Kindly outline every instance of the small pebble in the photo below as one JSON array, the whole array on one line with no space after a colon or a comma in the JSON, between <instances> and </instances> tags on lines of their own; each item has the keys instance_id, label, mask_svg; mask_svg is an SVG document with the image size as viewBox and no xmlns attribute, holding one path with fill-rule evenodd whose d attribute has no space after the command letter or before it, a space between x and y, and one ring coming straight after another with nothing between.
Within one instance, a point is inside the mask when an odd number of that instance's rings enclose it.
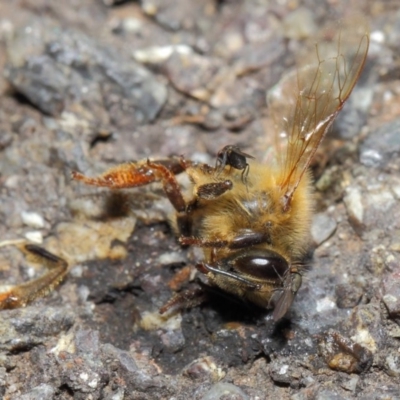
<instances>
[{"instance_id":1,"label":"small pebble","mask_svg":"<svg viewBox=\"0 0 400 400\"><path fill-rule=\"evenodd\" d=\"M39 229L44 227L45 223L43 217L39 214L35 212L28 212L25 211L21 212L21 217L24 224L33 228Z\"/></svg>"},{"instance_id":2,"label":"small pebble","mask_svg":"<svg viewBox=\"0 0 400 400\"><path fill-rule=\"evenodd\" d=\"M157 260L157 264L164 265L168 265L182 263L185 261L182 252L167 252L160 255Z\"/></svg>"},{"instance_id":3,"label":"small pebble","mask_svg":"<svg viewBox=\"0 0 400 400\"><path fill-rule=\"evenodd\" d=\"M186 54L184 55L192 54L193 52L192 48L186 45L171 45L167 46L151 47L134 51L133 56L135 60L142 63L153 64L157 64L161 63L165 61L175 52L179 54Z\"/></svg>"},{"instance_id":4,"label":"small pebble","mask_svg":"<svg viewBox=\"0 0 400 400\"><path fill-rule=\"evenodd\" d=\"M290 39L300 40L308 38L315 34L317 28L316 24L314 20L314 15L312 11L304 7L299 7L294 11L288 14L285 18L283 22L285 36Z\"/></svg>"},{"instance_id":5,"label":"small pebble","mask_svg":"<svg viewBox=\"0 0 400 400\"><path fill-rule=\"evenodd\" d=\"M43 243L43 236L41 232L39 231L29 231L24 234L25 238L30 241L34 243L41 244Z\"/></svg>"},{"instance_id":6,"label":"small pebble","mask_svg":"<svg viewBox=\"0 0 400 400\"><path fill-rule=\"evenodd\" d=\"M363 292L361 288L347 283L343 283L345 284L340 284L336 286L335 295L336 293L336 303L339 308L352 308L356 306L360 302Z\"/></svg>"},{"instance_id":7,"label":"small pebble","mask_svg":"<svg viewBox=\"0 0 400 400\"><path fill-rule=\"evenodd\" d=\"M292 380L290 372L289 365L285 361L283 362L277 360L273 362L272 361L270 371L271 377L273 381L282 384L290 384L291 380Z\"/></svg>"},{"instance_id":8,"label":"small pebble","mask_svg":"<svg viewBox=\"0 0 400 400\"><path fill-rule=\"evenodd\" d=\"M386 357L385 364L386 370L389 375L395 377L399 377L400 375L400 354L396 354L393 352Z\"/></svg>"},{"instance_id":9,"label":"small pebble","mask_svg":"<svg viewBox=\"0 0 400 400\"><path fill-rule=\"evenodd\" d=\"M324 312L332 309L335 308L336 305L334 301L332 301L332 299L328 297L324 297L316 302L316 311L319 312Z\"/></svg>"},{"instance_id":10,"label":"small pebble","mask_svg":"<svg viewBox=\"0 0 400 400\"><path fill-rule=\"evenodd\" d=\"M319 213L314 216L312 223L311 232L312 238L315 244L319 245L328 239L335 232L337 225L336 220L324 213Z\"/></svg>"},{"instance_id":11,"label":"small pebble","mask_svg":"<svg viewBox=\"0 0 400 400\"><path fill-rule=\"evenodd\" d=\"M348 212L349 220L359 226L363 223L364 211L364 207L362 201L360 190L357 188L349 188L344 198L344 203Z\"/></svg>"},{"instance_id":12,"label":"small pebble","mask_svg":"<svg viewBox=\"0 0 400 400\"><path fill-rule=\"evenodd\" d=\"M388 277L384 279L383 284L383 293L382 299L391 317L400 317L400 272L396 271L388 276Z\"/></svg>"},{"instance_id":13,"label":"small pebble","mask_svg":"<svg viewBox=\"0 0 400 400\"><path fill-rule=\"evenodd\" d=\"M38 386L35 387L28 392L21 395L17 397L21 400L50 400L54 398L56 391L54 387L48 384L43 383Z\"/></svg>"},{"instance_id":14,"label":"small pebble","mask_svg":"<svg viewBox=\"0 0 400 400\"><path fill-rule=\"evenodd\" d=\"M215 359L209 355L204 357L200 358L193 361L183 369L182 374L194 380L199 380L211 377L214 381L222 379L225 375L225 373L216 363Z\"/></svg>"},{"instance_id":15,"label":"small pebble","mask_svg":"<svg viewBox=\"0 0 400 400\"><path fill-rule=\"evenodd\" d=\"M351 392L355 392L356 388L360 378L359 377L358 375L353 375L350 379L345 382L344 382L340 385L345 389Z\"/></svg>"},{"instance_id":16,"label":"small pebble","mask_svg":"<svg viewBox=\"0 0 400 400\"><path fill-rule=\"evenodd\" d=\"M200 399L203 400L219 400L225 398L231 398L228 396L232 396L236 400L249 400L250 398L243 390L236 386L230 383L224 382L218 382L212 386L210 390Z\"/></svg>"},{"instance_id":17,"label":"small pebble","mask_svg":"<svg viewBox=\"0 0 400 400\"><path fill-rule=\"evenodd\" d=\"M374 130L370 134L360 146L360 162L368 167L377 168L381 168L387 166L392 160L395 166L396 165L400 151L400 135L398 134L400 129L400 118L397 119L385 124L378 129Z\"/></svg>"}]
</instances>

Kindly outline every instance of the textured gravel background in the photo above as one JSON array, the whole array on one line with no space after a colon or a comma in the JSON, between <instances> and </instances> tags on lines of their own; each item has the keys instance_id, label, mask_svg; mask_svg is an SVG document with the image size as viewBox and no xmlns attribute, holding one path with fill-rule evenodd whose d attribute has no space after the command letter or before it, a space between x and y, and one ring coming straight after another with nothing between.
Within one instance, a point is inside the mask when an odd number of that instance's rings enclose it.
<instances>
[{"instance_id":1,"label":"textured gravel background","mask_svg":"<svg viewBox=\"0 0 400 400\"><path fill-rule=\"evenodd\" d=\"M294 399L400 399L400 60L400 12L396 1L288 1L144 0L135 2L23 0L0 3L0 181L0 281L11 285L40 275L44 271L28 263L18 248L4 243L25 238L43 242L43 246L69 260L70 273L59 289L25 308L0 312L0 396L6 399ZM167 223L168 204L157 187L115 194L70 182L70 170L77 169L91 175L119 162L180 154L213 164L217 150L226 144L238 144L262 160L270 142L265 94L293 64L294 56L329 21L347 13L348 9L358 9L371 20L371 44L367 65L358 85L316 160L317 211L312 231L314 253L308 274L288 316L276 326L269 315L220 297L164 321L156 310L177 290L189 283L199 252L179 246Z\"/></svg>"}]
</instances>

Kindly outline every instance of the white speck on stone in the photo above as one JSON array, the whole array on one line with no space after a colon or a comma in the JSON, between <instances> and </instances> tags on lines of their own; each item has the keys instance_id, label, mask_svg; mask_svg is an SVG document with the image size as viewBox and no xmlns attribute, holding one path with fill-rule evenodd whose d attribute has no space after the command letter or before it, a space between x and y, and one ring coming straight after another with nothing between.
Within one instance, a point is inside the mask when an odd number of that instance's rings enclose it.
<instances>
[{"instance_id":1,"label":"white speck on stone","mask_svg":"<svg viewBox=\"0 0 400 400\"><path fill-rule=\"evenodd\" d=\"M282 375L286 374L289 368L289 365L284 365L280 368L279 373L281 375Z\"/></svg>"},{"instance_id":2,"label":"white speck on stone","mask_svg":"<svg viewBox=\"0 0 400 400\"><path fill-rule=\"evenodd\" d=\"M366 329L359 329L356 334L351 337L351 339L355 342L364 346L372 352L376 352L377 348L376 343L374 339L371 335L369 331Z\"/></svg>"},{"instance_id":3,"label":"white speck on stone","mask_svg":"<svg viewBox=\"0 0 400 400\"><path fill-rule=\"evenodd\" d=\"M11 175L5 180L4 185L7 188L12 189L16 189L18 186L20 178L20 176L16 175Z\"/></svg>"},{"instance_id":4,"label":"white speck on stone","mask_svg":"<svg viewBox=\"0 0 400 400\"><path fill-rule=\"evenodd\" d=\"M311 348L312 346L313 348L313 343L311 339L310 338L306 338L305 341L304 341L307 346Z\"/></svg>"},{"instance_id":5,"label":"white speck on stone","mask_svg":"<svg viewBox=\"0 0 400 400\"><path fill-rule=\"evenodd\" d=\"M139 323L142 329L150 331L154 330L161 329L160 328L171 331L181 329L182 316L180 314L170 315L160 315L158 310L153 312L143 312L142 317Z\"/></svg>"},{"instance_id":6,"label":"white speck on stone","mask_svg":"<svg viewBox=\"0 0 400 400\"><path fill-rule=\"evenodd\" d=\"M397 200L398 199L399 201L400 197L400 184L398 185L393 185L392 188L391 188Z\"/></svg>"},{"instance_id":7,"label":"white speck on stone","mask_svg":"<svg viewBox=\"0 0 400 400\"><path fill-rule=\"evenodd\" d=\"M201 399L202 400L214 400L219 399L224 396L230 397L240 398L244 400L249 400L250 398L243 390L236 386L230 383L226 382L217 382L216 384L212 385L208 392L205 393Z\"/></svg>"},{"instance_id":8,"label":"white speck on stone","mask_svg":"<svg viewBox=\"0 0 400 400\"><path fill-rule=\"evenodd\" d=\"M43 243L43 236L41 232L39 231L29 231L24 234L25 238L30 241L34 243L41 244Z\"/></svg>"},{"instance_id":9,"label":"white speck on stone","mask_svg":"<svg viewBox=\"0 0 400 400\"><path fill-rule=\"evenodd\" d=\"M70 332L72 333L62 334L59 338L57 344L49 351L57 356L62 352L67 352L71 354L75 353L76 349L75 348L74 336L74 333Z\"/></svg>"},{"instance_id":10,"label":"white speck on stone","mask_svg":"<svg viewBox=\"0 0 400 400\"><path fill-rule=\"evenodd\" d=\"M386 362L388 369L389 374L392 376L396 376L396 377L400 375L400 358L397 356L393 354L389 354L386 358Z\"/></svg>"},{"instance_id":11,"label":"white speck on stone","mask_svg":"<svg viewBox=\"0 0 400 400\"><path fill-rule=\"evenodd\" d=\"M390 91L384 91L383 96L383 102L386 102L387 103L391 101L394 97L393 93Z\"/></svg>"},{"instance_id":12,"label":"white speck on stone","mask_svg":"<svg viewBox=\"0 0 400 400\"><path fill-rule=\"evenodd\" d=\"M375 167L375 168L380 166L382 162L382 155L377 151L373 149L367 149L363 151L362 151L360 155L360 162L366 166L369 167Z\"/></svg>"},{"instance_id":13,"label":"white speck on stone","mask_svg":"<svg viewBox=\"0 0 400 400\"><path fill-rule=\"evenodd\" d=\"M94 389L95 388L98 386L98 378L95 378L91 380L88 384L88 386Z\"/></svg>"},{"instance_id":14,"label":"white speck on stone","mask_svg":"<svg viewBox=\"0 0 400 400\"><path fill-rule=\"evenodd\" d=\"M335 308L336 305L334 301L332 301L329 297L325 297L322 299L317 301L317 305L316 308L317 312L322 312L330 310L334 308Z\"/></svg>"},{"instance_id":15,"label":"white speck on stone","mask_svg":"<svg viewBox=\"0 0 400 400\"><path fill-rule=\"evenodd\" d=\"M87 381L89 377L87 373L82 372L79 376L81 380L86 381Z\"/></svg>"},{"instance_id":16,"label":"white speck on stone","mask_svg":"<svg viewBox=\"0 0 400 400\"><path fill-rule=\"evenodd\" d=\"M90 292L89 288L87 286L83 285L81 285L80 287L79 285L78 291L79 297L82 301L86 302L89 296Z\"/></svg>"},{"instance_id":17,"label":"white speck on stone","mask_svg":"<svg viewBox=\"0 0 400 400\"><path fill-rule=\"evenodd\" d=\"M113 400L123 400L124 398L124 389L121 388L117 390L116 393L113 394L111 398Z\"/></svg>"},{"instance_id":18,"label":"white speck on stone","mask_svg":"<svg viewBox=\"0 0 400 400\"><path fill-rule=\"evenodd\" d=\"M33 279L35 277L36 273L37 272L35 268L31 267L30 267L26 269L26 272L29 278L29 279Z\"/></svg>"},{"instance_id":19,"label":"white speck on stone","mask_svg":"<svg viewBox=\"0 0 400 400\"><path fill-rule=\"evenodd\" d=\"M393 254L389 254L386 258L385 261L385 263L388 267L392 262L393 264L396 260L396 259Z\"/></svg>"},{"instance_id":20,"label":"white speck on stone","mask_svg":"<svg viewBox=\"0 0 400 400\"><path fill-rule=\"evenodd\" d=\"M10 20L6 19L2 19L0 22L0 37L3 42L5 39L9 39L10 40L14 37L14 33L15 29L14 25Z\"/></svg>"},{"instance_id":21,"label":"white speck on stone","mask_svg":"<svg viewBox=\"0 0 400 400\"><path fill-rule=\"evenodd\" d=\"M75 278L81 278L83 275L84 268L83 268L82 264L77 264L69 271L69 275L74 277Z\"/></svg>"},{"instance_id":22,"label":"white speck on stone","mask_svg":"<svg viewBox=\"0 0 400 400\"><path fill-rule=\"evenodd\" d=\"M186 45L168 45L170 46L165 46L151 47L134 51L133 58L137 61L142 63L157 64L162 62L166 60L175 52L179 54L192 54L193 52L192 48Z\"/></svg>"},{"instance_id":23,"label":"white speck on stone","mask_svg":"<svg viewBox=\"0 0 400 400\"><path fill-rule=\"evenodd\" d=\"M387 294L382 297L384 298L382 298L385 303L393 304L397 303L398 300L397 297L394 296L390 294Z\"/></svg>"},{"instance_id":24,"label":"white speck on stone","mask_svg":"<svg viewBox=\"0 0 400 400\"><path fill-rule=\"evenodd\" d=\"M137 18L125 18L122 22L122 26L125 31L128 32L139 32L143 27L143 22Z\"/></svg>"},{"instance_id":25,"label":"white speck on stone","mask_svg":"<svg viewBox=\"0 0 400 400\"><path fill-rule=\"evenodd\" d=\"M24 224L31 227L38 229L43 228L45 223L43 217L39 214L35 212L28 212L25 211L21 212L21 217Z\"/></svg>"},{"instance_id":26,"label":"white speck on stone","mask_svg":"<svg viewBox=\"0 0 400 400\"><path fill-rule=\"evenodd\" d=\"M390 209L393 205L395 201L393 194L390 191L386 190L381 190L377 192L369 194L370 195L366 198L368 199L368 204L372 207L373 207L382 211L386 211Z\"/></svg>"},{"instance_id":27,"label":"white speck on stone","mask_svg":"<svg viewBox=\"0 0 400 400\"><path fill-rule=\"evenodd\" d=\"M178 252L168 252L160 255L157 261L157 264L166 265L177 263L180 263L184 261L182 254Z\"/></svg>"},{"instance_id":28,"label":"white speck on stone","mask_svg":"<svg viewBox=\"0 0 400 400\"><path fill-rule=\"evenodd\" d=\"M145 13L150 16L154 16L157 12L159 8L156 4L155 4L151 2L147 1L142 4L142 8L144 12Z\"/></svg>"},{"instance_id":29,"label":"white speck on stone","mask_svg":"<svg viewBox=\"0 0 400 400\"><path fill-rule=\"evenodd\" d=\"M333 213L335 211L336 207L335 205L332 205L328 207L326 211L328 214L331 213Z\"/></svg>"}]
</instances>

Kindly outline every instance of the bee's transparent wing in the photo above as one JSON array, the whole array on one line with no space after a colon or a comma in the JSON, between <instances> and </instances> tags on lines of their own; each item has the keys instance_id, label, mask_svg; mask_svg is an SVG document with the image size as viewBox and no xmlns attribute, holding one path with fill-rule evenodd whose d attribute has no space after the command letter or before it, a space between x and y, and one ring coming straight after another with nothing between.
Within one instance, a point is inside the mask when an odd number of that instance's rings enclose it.
<instances>
[{"instance_id":1,"label":"bee's transparent wing","mask_svg":"<svg viewBox=\"0 0 400 400\"><path fill-rule=\"evenodd\" d=\"M326 43L320 43L314 46L314 53L313 58L308 57L308 63L300 63L296 71L285 76L268 94L268 104L279 140L285 142L285 147L278 150L278 160L282 170L282 174L278 183L281 187L284 195L283 202L285 207L289 207L292 197L321 141L350 94L360 75L366 59L369 43L367 24L356 21L350 21L337 27L338 33L333 46Z\"/></svg>"}]
</instances>

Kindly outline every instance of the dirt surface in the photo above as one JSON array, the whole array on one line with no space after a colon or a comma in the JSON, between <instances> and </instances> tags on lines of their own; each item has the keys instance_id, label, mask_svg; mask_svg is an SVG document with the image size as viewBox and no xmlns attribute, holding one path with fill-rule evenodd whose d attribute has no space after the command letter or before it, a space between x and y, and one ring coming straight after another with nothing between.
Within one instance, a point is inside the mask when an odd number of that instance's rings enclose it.
<instances>
[{"instance_id":1,"label":"dirt surface","mask_svg":"<svg viewBox=\"0 0 400 400\"><path fill-rule=\"evenodd\" d=\"M29 263L18 248L6 242L29 238L69 261L70 271L63 284L50 295L23 308L0 312L0 396L6 399L336 399L400 399L400 63L400 15L395 2L291 1L142 0L138 2L24 0L0 3L0 161L0 281L8 286L40 276L44 270ZM269 314L215 294L207 303L162 319L157 311L175 291L193 283L195 262L202 256L196 249L180 247L168 224L169 205L156 185L121 193L112 193L70 181L72 169L93 175L121 162L181 155L214 165L216 152L226 144L238 144L248 153L264 160L271 140L267 127L271 125L265 99L266 92L294 65L295 55L324 27L350 10L358 9L370 20L371 44L365 71L314 164L317 210L311 231L314 251L302 286L289 313L276 325Z\"/></svg>"}]
</instances>

